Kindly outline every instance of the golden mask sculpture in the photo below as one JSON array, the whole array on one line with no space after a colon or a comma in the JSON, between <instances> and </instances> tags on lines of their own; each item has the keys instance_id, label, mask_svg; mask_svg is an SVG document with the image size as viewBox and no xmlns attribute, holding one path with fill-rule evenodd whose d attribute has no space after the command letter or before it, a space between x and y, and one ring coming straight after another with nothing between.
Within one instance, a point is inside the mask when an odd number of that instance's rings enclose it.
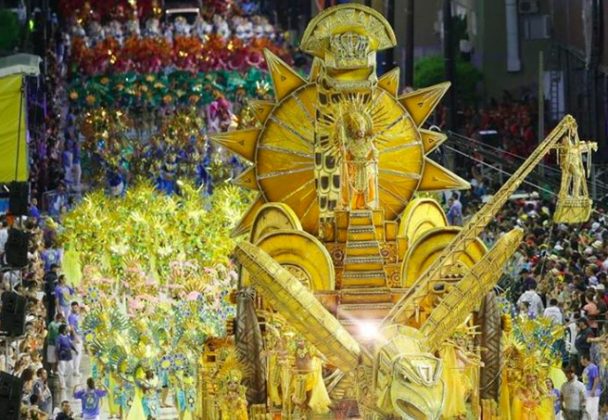
<instances>
[{"instance_id":1,"label":"golden mask sculpture","mask_svg":"<svg viewBox=\"0 0 608 420\"><path fill-rule=\"evenodd\" d=\"M458 417L442 374L445 363L455 363L441 358L452 336L469 321L479 331L476 366L467 367L475 391L465 393L474 413L497 402L501 370L500 312L492 291L506 262L520 244L523 232L516 228L501 237L489 251L478 237L522 182L549 151L557 149L561 153L563 170L569 174L560 192L556 218L563 222L579 222L589 217L590 201L583 181L582 156L595 145L578 141L575 120L567 115L496 194L464 227L449 226L441 206L434 199L414 197L415 192L469 188L466 181L426 157L446 139L445 134L421 128L450 85L445 83L398 96L399 69L376 76L376 52L396 45L394 33L384 18L374 10L355 3L328 8L310 22L300 47L315 57L308 79L303 77L267 50L266 59L273 83L276 102L255 102L252 106L260 123L258 127L214 135L212 139L253 163L235 182L260 193L233 233L250 235L234 251L243 267L239 286L244 290L252 288L262 297L241 301L235 337L244 367L249 404L279 405L278 390L289 387L280 383L275 360L259 350L269 329L258 324L269 313L276 313L327 359L325 384L334 408L353 402L365 418L399 417L407 419Z\"/></svg>"}]
</instances>

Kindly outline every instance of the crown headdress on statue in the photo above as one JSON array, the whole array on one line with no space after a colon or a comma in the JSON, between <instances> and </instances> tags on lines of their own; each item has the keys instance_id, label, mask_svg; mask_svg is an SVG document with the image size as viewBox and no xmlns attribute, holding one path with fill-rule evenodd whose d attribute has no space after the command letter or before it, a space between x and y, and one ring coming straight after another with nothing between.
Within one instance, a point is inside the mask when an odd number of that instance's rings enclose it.
<instances>
[{"instance_id":1,"label":"crown headdress on statue","mask_svg":"<svg viewBox=\"0 0 608 420\"><path fill-rule=\"evenodd\" d=\"M337 63L343 65L363 65L367 63L369 52L370 54L370 40L368 36L363 35L353 32L345 32L343 33L335 34L330 37L330 49L336 62Z\"/></svg>"}]
</instances>

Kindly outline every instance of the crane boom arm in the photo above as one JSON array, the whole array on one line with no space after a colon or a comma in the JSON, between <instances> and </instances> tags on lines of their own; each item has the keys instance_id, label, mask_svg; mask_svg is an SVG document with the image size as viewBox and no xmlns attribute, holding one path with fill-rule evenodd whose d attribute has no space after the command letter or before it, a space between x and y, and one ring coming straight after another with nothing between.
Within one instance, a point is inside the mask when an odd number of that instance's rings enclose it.
<instances>
[{"instance_id":1,"label":"crane boom arm","mask_svg":"<svg viewBox=\"0 0 608 420\"><path fill-rule=\"evenodd\" d=\"M440 278L445 265L449 262L449 257L454 260L464 253L467 247L473 242L492 220L533 169L538 165L546 154L551 151L559 140L569 133L576 133L577 123L571 115L566 115L522 165L498 191L486 205L470 219L459 233L440 255L416 281L407 292L390 311L383 321L382 325L387 325L409 319L414 313L421 300L428 294L428 285Z\"/></svg>"}]
</instances>

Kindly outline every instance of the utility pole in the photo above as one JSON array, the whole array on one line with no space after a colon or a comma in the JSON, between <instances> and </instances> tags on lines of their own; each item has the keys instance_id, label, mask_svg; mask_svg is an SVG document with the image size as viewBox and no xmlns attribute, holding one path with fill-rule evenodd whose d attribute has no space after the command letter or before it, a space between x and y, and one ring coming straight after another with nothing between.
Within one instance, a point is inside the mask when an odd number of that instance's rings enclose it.
<instances>
[{"instance_id":1,"label":"utility pole","mask_svg":"<svg viewBox=\"0 0 608 420\"><path fill-rule=\"evenodd\" d=\"M451 82L451 87L447 92L446 105L448 109L447 116L447 129L451 130L455 130L456 111L455 94L456 90L455 69L454 54L452 38L452 15L451 0L443 0L443 42L445 69L445 80Z\"/></svg>"},{"instance_id":2,"label":"utility pole","mask_svg":"<svg viewBox=\"0 0 608 420\"><path fill-rule=\"evenodd\" d=\"M406 86L413 87L414 81L414 0L406 0L405 3L406 36L405 43L405 67L404 69L405 77L404 81Z\"/></svg>"},{"instance_id":3,"label":"utility pole","mask_svg":"<svg viewBox=\"0 0 608 420\"><path fill-rule=\"evenodd\" d=\"M389 24L392 29L395 25L395 0L385 0L385 15ZM390 70L395 65L394 54L394 47L387 50L385 56L386 60L386 66L385 71Z\"/></svg>"},{"instance_id":4,"label":"utility pole","mask_svg":"<svg viewBox=\"0 0 608 420\"><path fill-rule=\"evenodd\" d=\"M544 138L545 124L544 89L544 55L542 50L539 51L538 76L538 143L540 144ZM539 165L539 175L544 179L544 165Z\"/></svg>"},{"instance_id":5,"label":"utility pole","mask_svg":"<svg viewBox=\"0 0 608 420\"><path fill-rule=\"evenodd\" d=\"M598 139L599 132L598 125L598 87L597 79L598 75L598 69L603 46L602 31L602 0L593 0L591 5L592 9L591 23L592 27L591 32L591 49L589 63L587 67L585 75L587 91L588 116L589 122L589 134L593 139Z\"/></svg>"}]
</instances>

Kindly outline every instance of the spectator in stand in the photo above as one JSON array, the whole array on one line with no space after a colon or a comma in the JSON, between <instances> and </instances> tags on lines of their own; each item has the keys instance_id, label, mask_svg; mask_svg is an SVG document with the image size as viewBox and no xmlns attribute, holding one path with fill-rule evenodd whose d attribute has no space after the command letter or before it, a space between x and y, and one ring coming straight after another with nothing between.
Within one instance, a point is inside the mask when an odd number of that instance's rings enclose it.
<instances>
[{"instance_id":1,"label":"spectator in stand","mask_svg":"<svg viewBox=\"0 0 608 420\"><path fill-rule=\"evenodd\" d=\"M562 407L564 420L582 420L586 409L586 392L585 385L577 379L574 367L568 367L566 370L566 376L568 381L562 385L560 392L560 399Z\"/></svg>"},{"instance_id":2,"label":"spectator in stand","mask_svg":"<svg viewBox=\"0 0 608 420\"><path fill-rule=\"evenodd\" d=\"M65 321L62 313L57 313L54 320L49 324L47 328L48 332L47 337L47 362L49 365L52 373L57 372L58 361L57 357L56 342L59 335L59 330L61 325L65 325L64 322Z\"/></svg>"},{"instance_id":3,"label":"spectator in stand","mask_svg":"<svg viewBox=\"0 0 608 420\"><path fill-rule=\"evenodd\" d=\"M447 213L448 223L451 225L461 226L463 222L462 205L459 200L459 196L457 193L453 193L451 197L448 202L449 209Z\"/></svg>"},{"instance_id":4,"label":"spectator in stand","mask_svg":"<svg viewBox=\"0 0 608 420\"><path fill-rule=\"evenodd\" d=\"M3 256L5 251L5 245L8 239L8 222L5 215L0 215L0 265L3 260Z\"/></svg>"},{"instance_id":5,"label":"spectator in stand","mask_svg":"<svg viewBox=\"0 0 608 420\"><path fill-rule=\"evenodd\" d=\"M75 420L74 418L74 414L71 408L70 403L69 401L65 400L61 402L61 410L57 415L54 420Z\"/></svg>"},{"instance_id":6,"label":"spectator in stand","mask_svg":"<svg viewBox=\"0 0 608 420\"><path fill-rule=\"evenodd\" d=\"M32 394L26 404L29 408L29 409L25 418L29 419L42 420L46 420L49 418L48 414L43 411L39 408L39 398L37 394Z\"/></svg>"},{"instance_id":7,"label":"spectator in stand","mask_svg":"<svg viewBox=\"0 0 608 420\"><path fill-rule=\"evenodd\" d=\"M599 311L597 306L595 302L595 294L592 289L585 294L585 302L586 302L582 308L586 316L589 321L589 325L597 337L599 330L599 326L598 321Z\"/></svg>"},{"instance_id":8,"label":"spectator in stand","mask_svg":"<svg viewBox=\"0 0 608 420\"><path fill-rule=\"evenodd\" d=\"M603 331L606 324L606 318L608 311L608 306L604 299L604 294L603 290L599 290L604 288L603 284L598 284L595 289L596 289L596 293L594 299L594 301L598 310L598 314L597 316L599 332Z\"/></svg>"},{"instance_id":9,"label":"spectator in stand","mask_svg":"<svg viewBox=\"0 0 608 420\"><path fill-rule=\"evenodd\" d=\"M22 392L22 400L28 405L30 401L30 398L34 392L33 388L35 379L34 372L29 366L21 373L20 377L23 383Z\"/></svg>"},{"instance_id":10,"label":"spectator in stand","mask_svg":"<svg viewBox=\"0 0 608 420\"><path fill-rule=\"evenodd\" d=\"M47 322L51 322L56 314L56 309L55 288L57 287L58 279L58 274L59 266L56 264L52 264L49 271L44 275L45 302L47 306Z\"/></svg>"},{"instance_id":11,"label":"spectator in stand","mask_svg":"<svg viewBox=\"0 0 608 420\"><path fill-rule=\"evenodd\" d=\"M559 307L558 308L558 303L557 299L553 298L549 301L549 305L544 311L543 316L552 320L553 325L559 326L563 324L563 318L562 313Z\"/></svg>"},{"instance_id":12,"label":"spectator in stand","mask_svg":"<svg viewBox=\"0 0 608 420\"><path fill-rule=\"evenodd\" d=\"M590 353L592 340L595 338L595 335L589 324L588 320L585 318L580 318L578 322L578 333L575 342L575 347L580 358L583 355L589 355Z\"/></svg>"},{"instance_id":13,"label":"spectator in stand","mask_svg":"<svg viewBox=\"0 0 608 420\"><path fill-rule=\"evenodd\" d=\"M524 302L528 302L530 312L533 317L541 316L544 312L544 306L541 298L536 291L536 285L530 284L528 289L518 300L518 306Z\"/></svg>"},{"instance_id":14,"label":"spectator in stand","mask_svg":"<svg viewBox=\"0 0 608 420\"><path fill-rule=\"evenodd\" d=\"M37 404L40 410L50 416L52 413L53 406L52 395L50 389L48 385L48 376L47 372L44 368L40 368L36 373L37 378L34 384L33 390L33 394L37 396L38 400Z\"/></svg>"},{"instance_id":15,"label":"spectator in stand","mask_svg":"<svg viewBox=\"0 0 608 420\"><path fill-rule=\"evenodd\" d=\"M28 216L39 222L41 217L40 212L37 205L38 204L36 199L34 198L33 197L28 206Z\"/></svg>"},{"instance_id":16,"label":"spectator in stand","mask_svg":"<svg viewBox=\"0 0 608 420\"><path fill-rule=\"evenodd\" d=\"M44 262L44 268L45 272L50 271L53 265L58 267L61 262L62 254L61 250L56 247L54 241L50 239L45 241L45 249L41 253L41 257Z\"/></svg>"},{"instance_id":17,"label":"spectator in stand","mask_svg":"<svg viewBox=\"0 0 608 420\"><path fill-rule=\"evenodd\" d=\"M581 363L584 368L582 375L584 386L585 384L586 409L590 420L598 420L599 410L599 399L601 392L601 386L599 368L593 363L592 363L588 354L583 354L581 357Z\"/></svg>"}]
</instances>

